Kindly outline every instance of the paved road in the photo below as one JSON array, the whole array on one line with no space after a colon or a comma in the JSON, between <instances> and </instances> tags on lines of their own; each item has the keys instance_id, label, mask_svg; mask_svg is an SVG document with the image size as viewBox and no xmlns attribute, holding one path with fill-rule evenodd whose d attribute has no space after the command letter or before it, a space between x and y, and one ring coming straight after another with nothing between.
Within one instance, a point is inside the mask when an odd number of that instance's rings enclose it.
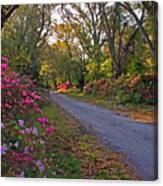
<instances>
[{"instance_id":1,"label":"paved road","mask_svg":"<svg viewBox=\"0 0 163 186\"><path fill-rule=\"evenodd\" d=\"M156 137L157 132L157 128L151 125L136 122L126 117L121 116L116 114L109 110L101 107L77 101L76 100L65 95L54 93L49 94L53 100L58 104L66 111L79 120L81 124L87 131L96 136L99 142L115 150L120 152L124 152L127 156L126 160L132 163L133 166L137 175L141 176L145 180L153 180L157 178L157 157L157 153L156 155L157 147L156 143L157 135Z\"/></svg>"}]
</instances>

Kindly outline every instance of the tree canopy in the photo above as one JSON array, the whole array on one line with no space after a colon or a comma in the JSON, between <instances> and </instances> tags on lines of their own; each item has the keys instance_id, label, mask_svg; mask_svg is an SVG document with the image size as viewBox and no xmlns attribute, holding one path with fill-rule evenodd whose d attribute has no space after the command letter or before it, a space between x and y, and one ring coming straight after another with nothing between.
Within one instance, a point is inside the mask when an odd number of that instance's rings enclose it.
<instances>
[{"instance_id":1,"label":"tree canopy","mask_svg":"<svg viewBox=\"0 0 163 186\"><path fill-rule=\"evenodd\" d=\"M3 53L17 59L17 62L13 62L13 68L17 68L24 73L30 74L33 78L38 79L43 78L44 75L49 77L51 82L55 81L64 82L68 81L71 84L75 83L82 89L86 82L100 79L101 77L116 79L123 75L131 76L135 73L154 72L157 68L157 4L154 2L149 3L143 2L135 2L131 3L125 2L116 2L114 3L107 2L103 3L75 3L48 5L40 5L2 6L2 49ZM48 73L44 73L40 72L44 64L49 66L47 69Z\"/></svg>"}]
</instances>

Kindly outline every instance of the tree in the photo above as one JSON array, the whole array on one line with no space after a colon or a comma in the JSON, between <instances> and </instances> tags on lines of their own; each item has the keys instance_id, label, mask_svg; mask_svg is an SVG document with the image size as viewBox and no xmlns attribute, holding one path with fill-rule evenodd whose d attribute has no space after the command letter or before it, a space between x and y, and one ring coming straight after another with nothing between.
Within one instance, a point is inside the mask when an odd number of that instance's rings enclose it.
<instances>
[{"instance_id":1,"label":"tree","mask_svg":"<svg viewBox=\"0 0 163 186\"><path fill-rule=\"evenodd\" d=\"M54 50L59 51L60 55L66 56L65 55L65 54L69 56L67 56L68 61L67 64L64 65L63 69L67 70L65 71L67 75L67 80L70 84L72 87L72 79L76 79L77 80L77 84L81 90L83 89L85 76L84 74L85 68L85 63L84 52L80 46L76 33L73 29L72 25L66 22L61 23L57 24L58 23L53 22L53 35L56 39L57 40L53 45L53 49L56 49ZM60 61L59 58L58 61Z\"/></svg>"},{"instance_id":2,"label":"tree","mask_svg":"<svg viewBox=\"0 0 163 186\"><path fill-rule=\"evenodd\" d=\"M19 8L19 5L2 5L1 10L1 29L3 29L4 25L7 21L12 15L16 10L17 9Z\"/></svg>"},{"instance_id":3,"label":"tree","mask_svg":"<svg viewBox=\"0 0 163 186\"><path fill-rule=\"evenodd\" d=\"M22 5L17 11L5 26L5 28L2 32L2 49L4 48L5 49L7 54L11 56L17 56L17 60L19 61L19 64L15 64L17 68L21 68L22 65L24 70L22 73L27 73L32 74L33 78L37 78L39 74L39 55L40 55L39 51L42 46L47 42L47 38L50 31L51 17L51 8L53 8L49 5ZM21 60L22 61L26 64L22 64ZM24 67L29 67L25 70Z\"/></svg>"},{"instance_id":4,"label":"tree","mask_svg":"<svg viewBox=\"0 0 163 186\"><path fill-rule=\"evenodd\" d=\"M141 19L139 19L138 15L135 13L134 8L132 8L131 4L127 2L123 3L117 3L121 6L131 14L136 22L138 26L144 40L147 44L149 47L151 54L152 58L157 61L157 39L158 31L157 24L158 26L157 19L157 3L155 2L143 2L140 4L144 7L141 8L144 9L147 11L148 17L152 16L153 18L153 23L154 35L154 39L152 43L152 41L149 36L149 35L146 31L142 23Z\"/></svg>"},{"instance_id":5,"label":"tree","mask_svg":"<svg viewBox=\"0 0 163 186\"><path fill-rule=\"evenodd\" d=\"M67 23L71 24L72 27L80 44L80 45L86 56L90 60L95 62L96 66L95 73L95 77L93 78L97 78L97 76L99 69L99 65L102 51L101 50L102 47L105 41L102 37L102 11L99 5L99 3L82 3L80 4L71 4L63 6L62 7L60 11L62 16L62 20Z\"/></svg>"},{"instance_id":6,"label":"tree","mask_svg":"<svg viewBox=\"0 0 163 186\"><path fill-rule=\"evenodd\" d=\"M135 37L138 32L139 29L137 25L132 23L132 20L126 12L123 12L122 8L119 5L119 3L113 3L115 4L110 6L110 5L106 3L101 3L100 5L102 9L104 21L103 22L105 32L108 44L108 46L111 58L114 71L114 77L117 78L121 75L122 71L122 65L126 64L128 53L129 53L129 49L132 44ZM144 20L144 10L142 10L142 14L140 20L141 24ZM126 34L128 34L129 32L129 36L126 40Z\"/></svg>"}]
</instances>

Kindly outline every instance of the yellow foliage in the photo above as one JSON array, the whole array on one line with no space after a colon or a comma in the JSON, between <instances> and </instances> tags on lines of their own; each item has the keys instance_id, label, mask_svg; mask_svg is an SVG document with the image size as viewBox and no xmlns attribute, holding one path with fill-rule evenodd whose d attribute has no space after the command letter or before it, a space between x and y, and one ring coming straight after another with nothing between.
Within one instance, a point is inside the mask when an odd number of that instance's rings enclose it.
<instances>
[{"instance_id":1,"label":"yellow foliage","mask_svg":"<svg viewBox=\"0 0 163 186\"><path fill-rule=\"evenodd\" d=\"M56 49L60 51L61 52L65 51L66 49L67 51L67 46L65 42L63 41L59 41L59 40L53 44L52 47L54 49Z\"/></svg>"},{"instance_id":2,"label":"yellow foliage","mask_svg":"<svg viewBox=\"0 0 163 186\"><path fill-rule=\"evenodd\" d=\"M96 65L93 61L91 64L90 62L87 66L86 64L86 71L87 69L90 73L90 71L94 71L96 69Z\"/></svg>"},{"instance_id":3,"label":"yellow foliage","mask_svg":"<svg viewBox=\"0 0 163 186\"><path fill-rule=\"evenodd\" d=\"M38 73L42 76L45 76L49 74L50 72L51 74L51 69L49 64L45 63L44 62L41 66L40 72Z\"/></svg>"},{"instance_id":4,"label":"yellow foliage","mask_svg":"<svg viewBox=\"0 0 163 186\"><path fill-rule=\"evenodd\" d=\"M151 58L147 58L149 59L146 59L146 63L150 66L153 66L154 63Z\"/></svg>"}]
</instances>

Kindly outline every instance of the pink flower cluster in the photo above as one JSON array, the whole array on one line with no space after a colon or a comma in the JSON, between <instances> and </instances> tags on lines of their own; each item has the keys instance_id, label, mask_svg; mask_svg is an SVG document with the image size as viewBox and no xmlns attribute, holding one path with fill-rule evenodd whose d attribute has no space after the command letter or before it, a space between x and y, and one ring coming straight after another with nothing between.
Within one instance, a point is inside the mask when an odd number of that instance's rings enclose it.
<instances>
[{"instance_id":1,"label":"pink flower cluster","mask_svg":"<svg viewBox=\"0 0 163 186\"><path fill-rule=\"evenodd\" d=\"M18 152L14 151L12 153L13 158L17 161L22 161L23 162L30 161L30 162L34 160L33 157L29 155L22 152Z\"/></svg>"},{"instance_id":2,"label":"pink flower cluster","mask_svg":"<svg viewBox=\"0 0 163 186\"><path fill-rule=\"evenodd\" d=\"M26 76L21 77L19 74L11 70L9 66L9 61L7 57L1 57L2 62L1 66L2 72L1 71L2 86L1 84L2 92L2 115L3 129L13 135L13 133L16 139L9 141L10 136L6 135L6 142L3 138L3 143L1 147L2 158L8 158L7 154L11 154L11 159L17 162L30 162L34 163L37 168L42 172L45 170L45 167L40 159L38 161L34 155L32 154L38 151L41 145L45 146L46 142L42 139L46 139L46 135L50 135L54 134L55 128L51 126L51 124L46 117L40 117L40 112L42 112L42 108L48 99L43 97L38 93L36 84ZM7 159L6 162L10 162ZM14 150L12 149L14 146Z\"/></svg>"},{"instance_id":3,"label":"pink flower cluster","mask_svg":"<svg viewBox=\"0 0 163 186\"><path fill-rule=\"evenodd\" d=\"M26 98L22 100L22 104L29 105L30 105L34 104L34 100L27 97Z\"/></svg>"},{"instance_id":4,"label":"pink flower cluster","mask_svg":"<svg viewBox=\"0 0 163 186\"><path fill-rule=\"evenodd\" d=\"M48 119L44 117L39 117L37 120L38 122L44 125L47 123L48 123Z\"/></svg>"},{"instance_id":5,"label":"pink flower cluster","mask_svg":"<svg viewBox=\"0 0 163 186\"><path fill-rule=\"evenodd\" d=\"M43 104L46 102L46 99L40 96L36 91L37 87L35 83L32 81L26 76L21 77L19 74L11 70L8 63L8 59L6 57L2 57L2 62L1 67L2 65L2 71L1 75L2 79L2 83L1 87L2 91L2 120L14 119L15 115L19 112L24 115L29 115L27 114L34 110L39 113L43 112L42 111L41 109Z\"/></svg>"}]
</instances>

